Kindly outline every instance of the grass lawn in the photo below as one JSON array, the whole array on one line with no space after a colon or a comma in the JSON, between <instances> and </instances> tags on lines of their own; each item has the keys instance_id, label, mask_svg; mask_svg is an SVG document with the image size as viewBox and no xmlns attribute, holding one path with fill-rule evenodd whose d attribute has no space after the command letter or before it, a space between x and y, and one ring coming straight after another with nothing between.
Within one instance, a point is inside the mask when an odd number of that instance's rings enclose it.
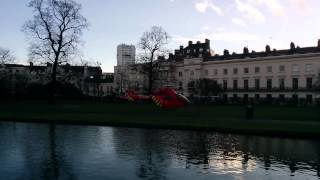
<instances>
[{"instance_id":1,"label":"grass lawn","mask_svg":"<svg viewBox=\"0 0 320 180\"><path fill-rule=\"evenodd\" d=\"M45 102L20 102L0 104L0 120L5 121L18 121L43 122L102 125L137 127L167 128L178 129L212 130L219 131L260 134L273 135L293 135L299 137L320 137L320 107L290 107L268 106L258 106L254 108L254 120L245 120L245 108L242 106L211 106L207 105L199 106L191 105L191 106L175 110L161 109L152 104L148 105L142 104L122 104L116 103L112 104L92 102L74 102L59 102L54 105L50 105Z\"/></svg>"}]
</instances>

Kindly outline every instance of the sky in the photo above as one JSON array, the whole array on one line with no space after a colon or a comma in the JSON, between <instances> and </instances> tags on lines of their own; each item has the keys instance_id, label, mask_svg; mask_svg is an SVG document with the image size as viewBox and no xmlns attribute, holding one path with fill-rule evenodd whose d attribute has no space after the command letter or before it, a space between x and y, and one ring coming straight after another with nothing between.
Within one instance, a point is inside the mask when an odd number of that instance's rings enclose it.
<instances>
[{"instance_id":1,"label":"sky","mask_svg":"<svg viewBox=\"0 0 320 180\"><path fill-rule=\"evenodd\" d=\"M246 45L250 50L263 51L267 43L274 49L287 49L292 41L301 47L317 45L317 41L320 37L320 0L315 0L74 0L82 5L82 13L89 22L89 28L84 31L80 48L83 58L93 62L98 61L102 63L103 72L112 72L116 62L116 45L123 43L137 45L140 37L153 26L161 26L171 35L171 41L166 47L172 51L182 45L186 46L189 40L203 42L207 38L211 40L211 49L220 55L225 48L232 52L241 52ZM28 42L25 35L20 29L27 20L32 19L32 9L27 7L29 0L0 0L0 46L11 49L16 57L19 63L27 63L28 57Z\"/></svg>"}]
</instances>

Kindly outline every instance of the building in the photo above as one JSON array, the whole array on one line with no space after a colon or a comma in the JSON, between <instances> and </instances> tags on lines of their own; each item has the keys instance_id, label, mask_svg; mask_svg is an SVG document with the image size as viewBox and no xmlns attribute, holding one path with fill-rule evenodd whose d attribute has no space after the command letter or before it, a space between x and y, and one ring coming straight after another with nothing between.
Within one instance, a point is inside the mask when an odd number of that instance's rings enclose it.
<instances>
[{"instance_id":1,"label":"building","mask_svg":"<svg viewBox=\"0 0 320 180\"><path fill-rule=\"evenodd\" d=\"M19 90L23 91L25 87L29 84L35 83L42 84L46 84L50 81L51 77L50 77L52 70L52 64L49 63L45 66L40 66L30 63L30 66L18 64L0 64L0 79L5 79L10 84L9 88L12 94L16 94L15 91ZM77 88L81 90L84 95L93 96L99 96L103 93L99 91L102 75L102 71L100 67L82 66L72 66L68 64L64 65L58 66L57 73L57 81L64 82L72 84ZM18 88L17 85L22 85L24 88Z\"/></svg>"},{"instance_id":2,"label":"building","mask_svg":"<svg viewBox=\"0 0 320 180\"><path fill-rule=\"evenodd\" d=\"M135 64L135 60L136 52L135 46L133 45L132 45L121 44L117 46L117 66L122 66Z\"/></svg>"},{"instance_id":3,"label":"building","mask_svg":"<svg viewBox=\"0 0 320 180\"><path fill-rule=\"evenodd\" d=\"M114 88L114 73L102 73L100 84L100 91L102 94L102 96L113 95L115 93Z\"/></svg>"},{"instance_id":4,"label":"building","mask_svg":"<svg viewBox=\"0 0 320 180\"><path fill-rule=\"evenodd\" d=\"M169 54L169 58L165 62L167 68L163 68L159 74L167 74L157 81L167 81L167 85L173 87L178 91L188 96L193 92L189 92L188 84L192 81L204 78L211 79L215 81L222 86L223 90L221 97L227 100L255 98L256 100L265 99L272 100L277 99L279 100L292 99L297 101L302 100L309 102L313 102L315 98L319 96L313 87L319 82L320 66L320 39L317 46L309 47L299 47L291 43L289 49L281 50L272 49L267 45L265 51L260 52L250 51L246 46L241 54L231 53L225 49L223 55L214 55L210 49L210 41L206 39L204 43L198 42L194 44L190 41L187 47L180 46L173 54ZM135 79L141 82L147 82L146 77L135 70L139 64L128 66L125 76L132 77L141 76L141 80ZM164 84L158 83L157 88L165 86ZM122 87L129 87L127 84Z\"/></svg>"},{"instance_id":5,"label":"building","mask_svg":"<svg viewBox=\"0 0 320 180\"><path fill-rule=\"evenodd\" d=\"M118 93L121 93L128 89L133 89L135 85L136 79L140 78L135 76L137 71L135 70L131 70L136 66L135 63L136 50L134 45L131 45L121 44L117 46L117 66L115 66L114 71L115 74L114 81L115 88ZM132 76L127 76L130 75Z\"/></svg>"}]
</instances>

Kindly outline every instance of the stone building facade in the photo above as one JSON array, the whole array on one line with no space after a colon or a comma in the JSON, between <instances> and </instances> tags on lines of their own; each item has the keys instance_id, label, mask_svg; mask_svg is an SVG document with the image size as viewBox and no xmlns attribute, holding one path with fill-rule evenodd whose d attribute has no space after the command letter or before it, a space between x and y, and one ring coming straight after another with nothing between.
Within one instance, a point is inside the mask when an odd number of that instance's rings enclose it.
<instances>
[{"instance_id":1,"label":"stone building facade","mask_svg":"<svg viewBox=\"0 0 320 180\"><path fill-rule=\"evenodd\" d=\"M174 54L169 54L169 58L163 61L165 64L160 72L155 88L169 86L188 96L191 95L188 88L188 82L203 78L212 79L222 86L223 92L220 96L226 99L244 98L267 99L304 99L310 102L319 97L318 91L313 88L319 85L320 63L320 40L317 46L309 47L296 47L292 42L289 49L281 50L272 49L267 45L265 51L261 52L250 51L245 47L242 54L230 53L226 49L223 55L214 55L210 49L210 41L206 39L204 43L197 42L193 44L191 40L186 48L182 46L176 50ZM115 76L119 75L116 70L119 68L124 68L126 73L123 75L131 78L130 82L134 82L142 87L148 82L145 75L136 70L142 65L137 64L125 67L115 66ZM123 85L123 90L131 88L126 81Z\"/></svg>"}]
</instances>

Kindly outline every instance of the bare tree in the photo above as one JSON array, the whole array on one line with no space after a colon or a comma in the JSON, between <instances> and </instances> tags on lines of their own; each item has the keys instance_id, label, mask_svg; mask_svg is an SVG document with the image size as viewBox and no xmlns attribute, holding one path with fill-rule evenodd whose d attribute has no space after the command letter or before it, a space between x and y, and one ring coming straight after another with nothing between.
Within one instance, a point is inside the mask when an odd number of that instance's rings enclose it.
<instances>
[{"instance_id":1,"label":"bare tree","mask_svg":"<svg viewBox=\"0 0 320 180\"><path fill-rule=\"evenodd\" d=\"M15 58L12 51L9 49L5 49L7 48L0 47L0 64L13 63L14 63L15 59Z\"/></svg>"},{"instance_id":2,"label":"bare tree","mask_svg":"<svg viewBox=\"0 0 320 180\"><path fill-rule=\"evenodd\" d=\"M43 62L53 63L51 75L52 95L55 93L55 88L57 72L57 67L62 64L66 63L70 60L72 56L77 54L78 46L83 31L88 25L86 18L81 15L81 5L72 0L31 0L28 6L33 9L34 16L32 20L27 21L23 27L23 30L30 39L30 49L29 58L32 60L39 60Z\"/></svg>"},{"instance_id":3,"label":"bare tree","mask_svg":"<svg viewBox=\"0 0 320 180\"><path fill-rule=\"evenodd\" d=\"M168 44L170 37L166 31L161 27L157 26L153 26L150 31L144 32L140 40L139 45L139 46L142 51L141 56L140 54L139 60L144 66L143 71L147 74L148 78L148 92L151 93L156 75L155 74L159 71L159 67L161 63L156 58L163 55L168 52L167 51L164 46Z\"/></svg>"}]
</instances>

